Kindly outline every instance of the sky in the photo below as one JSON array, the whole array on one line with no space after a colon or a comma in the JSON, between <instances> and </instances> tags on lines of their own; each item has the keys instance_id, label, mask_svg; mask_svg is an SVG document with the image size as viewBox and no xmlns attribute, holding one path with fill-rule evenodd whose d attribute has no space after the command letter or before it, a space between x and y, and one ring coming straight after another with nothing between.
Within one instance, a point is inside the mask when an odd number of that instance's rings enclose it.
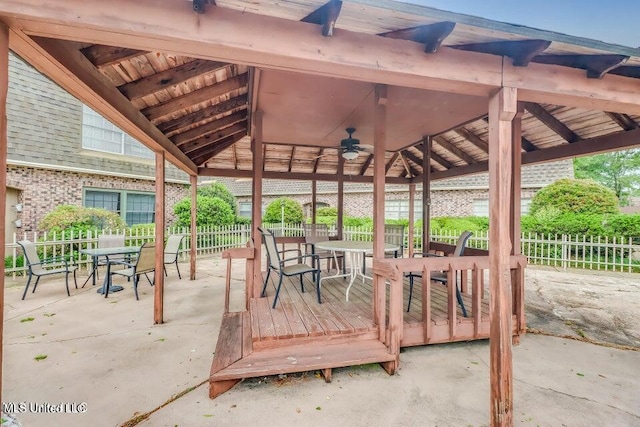
<instances>
[{"instance_id":1,"label":"sky","mask_svg":"<svg viewBox=\"0 0 640 427\"><path fill-rule=\"evenodd\" d=\"M640 0L618 0L614 1L600 0L535 0L531 1L499 0L399 0L406 2L435 8L452 12L467 14L484 18L577 36L635 48L640 47L640 21L638 17L640 10Z\"/></svg>"}]
</instances>

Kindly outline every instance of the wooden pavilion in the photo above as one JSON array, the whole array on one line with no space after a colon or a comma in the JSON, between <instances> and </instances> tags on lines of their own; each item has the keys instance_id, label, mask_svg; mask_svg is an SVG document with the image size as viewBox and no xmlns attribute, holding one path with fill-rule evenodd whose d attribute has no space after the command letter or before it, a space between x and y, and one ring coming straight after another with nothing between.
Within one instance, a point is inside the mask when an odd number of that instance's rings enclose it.
<instances>
[{"instance_id":1,"label":"wooden pavilion","mask_svg":"<svg viewBox=\"0 0 640 427\"><path fill-rule=\"evenodd\" d=\"M640 144L640 50L387 0L257 2L242 0L99 1L95 0L0 0L0 69L1 163L6 163L6 98L9 49L156 152L156 223L164 224L164 166L167 159L191 176L193 198L198 176L245 177L253 180L253 206L260 206L262 179L337 180L340 201L344 182L370 182L375 188L373 284L354 289L354 302L343 302L340 283L326 284L324 304L315 304L293 286L286 286L281 306L269 311L268 298L260 298L262 271L258 227L262 221L260 209L253 210L253 247L230 252L226 256L247 259L246 312L225 314L212 369L211 394L212 398L245 377L319 369L329 378L333 367L379 361L390 374L398 370L401 346L490 337L491 359L491 424L512 425L513 408L511 340L524 332L523 283L525 260L519 253L520 173L522 165L633 147ZM423 186L425 225L429 214L429 185L433 180L486 171L490 174L490 249L452 258L383 259L384 183L407 183L412 195L417 182ZM432 285L429 276L434 270L462 276L463 298L472 311L468 319L460 315L451 289ZM346 162L339 148L347 127L357 128L355 136L375 149ZM422 271L423 284L411 312L405 313L404 272ZM162 324L163 279L157 275L154 321ZM429 241L427 226L422 237L426 249L447 249ZM164 227L156 227L156 241L164 240ZM195 278L195 251L192 247L191 277ZM7 191L5 174L0 189Z\"/></svg>"}]
</instances>

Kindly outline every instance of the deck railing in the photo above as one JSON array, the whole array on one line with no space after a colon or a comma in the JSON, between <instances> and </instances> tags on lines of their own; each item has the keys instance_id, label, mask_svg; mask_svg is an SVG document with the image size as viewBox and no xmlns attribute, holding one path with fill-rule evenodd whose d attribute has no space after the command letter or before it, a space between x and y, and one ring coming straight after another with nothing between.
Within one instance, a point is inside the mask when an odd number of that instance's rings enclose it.
<instances>
[{"instance_id":1,"label":"deck railing","mask_svg":"<svg viewBox=\"0 0 640 427\"><path fill-rule=\"evenodd\" d=\"M523 233L521 237L521 252L527 259L529 264L553 266L565 269L570 268L578 268L607 271L640 272L640 239L558 235ZM125 234L127 245L138 245L154 239L155 233L152 227L135 227L124 230L109 230L78 234L78 232L58 233L34 232L14 233L11 243L6 244L5 270L7 274L18 274L24 271L20 249L16 242L24 239L35 241L42 257L72 255L84 267L89 267L90 260L78 252L80 248L91 248L97 245L98 234ZM226 249L245 246L251 235L251 226L247 224L216 227L211 226L197 227L197 254L220 253ZM294 237L303 237L303 229L300 224L264 224L279 236ZM343 231L343 237L347 240L373 240L373 231L371 227L354 227L346 226ZM190 230L183 227L171 227L166 229L166 234L185 234L180 255L182 260L186 259L191 248ZM432 240L454 245L462 231L440 230L434 229L431 234ZM469 247L487 250L489 246L488 232L476 232L467 243ZM421 230L416 228L414 240L415 251L422 251L421 238ZM408 243L408 235L405 239L405 249ZM335 228L329 232L336 234Z\"/></svg>"}]
</instances>

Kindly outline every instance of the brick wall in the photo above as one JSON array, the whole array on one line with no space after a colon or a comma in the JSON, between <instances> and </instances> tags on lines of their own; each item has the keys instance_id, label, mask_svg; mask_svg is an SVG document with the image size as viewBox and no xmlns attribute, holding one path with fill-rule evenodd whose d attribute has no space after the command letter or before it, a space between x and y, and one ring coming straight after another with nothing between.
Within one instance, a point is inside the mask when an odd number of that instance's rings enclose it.
<instances>
[{"instance_id":1,"label":"brick wall","mask_svg":"<svg viewBox=\"0 0 640 427\"><path fill-rule=\"evenodd\" d=\"M102 175L68 172L27 167L9 166L7 170L7 186L19 189L19 202L23 204L23 210L18 214L23 224L21 231L34 231L38 229L39 221L49 212L58 205L65 204L82 206L83 189L87 188L129 190L151 192L155 192L155 182L151 180L132 179ZM166 219L167 225L172 225L176 219L173 213L173 205L183 198L190 195L190 185L166 183Z\"/></svg>"}]
</instances>

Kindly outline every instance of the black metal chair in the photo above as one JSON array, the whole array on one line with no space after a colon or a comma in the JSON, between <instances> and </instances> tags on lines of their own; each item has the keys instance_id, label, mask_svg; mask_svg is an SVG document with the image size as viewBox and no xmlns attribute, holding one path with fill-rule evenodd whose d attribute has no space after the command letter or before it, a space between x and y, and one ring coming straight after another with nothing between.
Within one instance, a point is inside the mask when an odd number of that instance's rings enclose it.
<instances>
[{"instance_id":1,"label":"black metal chair","mask_svg":"<svg viewBox=\"0 0 640 427\"><path fill-rule=\"evenodd\" d=\"M459 237L452 255L455 256L463 256L467 241L474 234L469 231L464 231ZM409 312L414 284L414 279L417 277L422 278L422 272L409 272L404 275L409 278L409 283L410 285L407 312ZM456 292L456 299L461 308L464 317L467 317L467 314L458 285L458 272L456 271L455 283L454 284ZM431 275L431 280L439 282L447 286L448 284L448 276L446 272L433 272ZM430 253L416 253L413 257L417 257L421 256L424 257L445 256L443 255L438 255Z\"/></svg>"},{"instance_id":2,"label":"black metal chair","mask_svg":"<svg viewBox=\"0 0 640 427\"><path fill-rule=\"evenodd\" d=\"M78 267L75 265L72 257L68 260L64 257L60 256L47 258L40 260L34 243L27 240L17 242L23 251L25 262L28 268L28 278L22 298L24 301L33 276L37 277L32 292L34 294L41 276L63 273L65 273L65 282L67 294L70 297L69 282L68 278L70 273L73 273L74 281L76 289L78 288L77 284L76 273ZM59 266L56 268L44 268L47 266Z\"/></svg>"},{"instance_id":3,"label":"black metal chair","mask_svg":"<svg viewBox=\"0 0 640 427\"><path fill-rule=\"evenodd\" d=\"M314 258L314 255L302 255L298 249L279 251L277 249L275 237L271 231L258 228L262 236L262 240L265 246L267 255L267 275L264 282L261 294L262 298L266 296L266 290L270 275L272 270L279 275L279 279L272 307L275 308L279 295L283 281L283 277L300 276L300 282L302 293L304 290L303 275L311 272L317 289L317 295L318 303L321 304L320 285L320 268L318 259L310 266L302 261L307 258ZM292 251L296 251L299 255L295 257L280 259L280 254ZM295 264L285 265L287 261L299 261Z\"/></svg>"},{"instance_id":4,"label":"black metal chair","mask_svg":"<svg viewBox=\"0 0 640 427\"><path fill-rule=\"evenodd\" d=\"M165 276L167 276L166 264L175 264L179 278L181 280L181 275L179 270L178 263L179 249L183 240L185 236L183 235L170 235L167 240L166 245L164 249L164 270Z\"/></svg>"},{"instance_id":5,"label":"black metal chair","mask_svg":"<svg viewBox=\"0 0 640 427\"><path fill-rule=\"evenodd\" d=\"M148 242L141 246L138 256L135 262L117 261L109 261L107 269L107 279L108 283L104 292L105 299L108 295L112 280L112 276L116 274L124 276L129 279L133 278L134 292L137 300L139 300L137 289L140 275L144 274L151 286L153 286L155 281L155 275L153 281L149 278L148 274L155 271L155 244ZM122 269L114 270L110 269L114 265L123 265L127 267Z\"/></svg>"},{"instance_id":6,"label":"black metal chair","mask_svg":"<svg viewBox=\"0 0 640 427\"><path fill-rule=\"evenodd\" d=\"M303 224L305 243L305 248L306 254L315 255L313 261L327 259L327 271L332 260L336 260L341 267L343 274L346 273L344 258L344 253L339 252L334 255L333 251L318 250L314 247L316 243L330 240L328 226L325 224ZM339 268L336 264L335 269Z\"/></svg>"},{"instance_id":7,"label":"black metal chair","mask_svg":"<svg viewBox=\"0 0 640 427\"><path fill-rule=\"evenodd\" d=\"M403 257L404 250L405 225L389 224L384 224L384 242L387 243L399 246L399 249L392 252L385 252L385 258L393 257L394 258ZM362 270L365 274L366 266L366 258L372 258L374 254L368 253L363 257L363 261Z\"/></svg>"}]
</instances>

